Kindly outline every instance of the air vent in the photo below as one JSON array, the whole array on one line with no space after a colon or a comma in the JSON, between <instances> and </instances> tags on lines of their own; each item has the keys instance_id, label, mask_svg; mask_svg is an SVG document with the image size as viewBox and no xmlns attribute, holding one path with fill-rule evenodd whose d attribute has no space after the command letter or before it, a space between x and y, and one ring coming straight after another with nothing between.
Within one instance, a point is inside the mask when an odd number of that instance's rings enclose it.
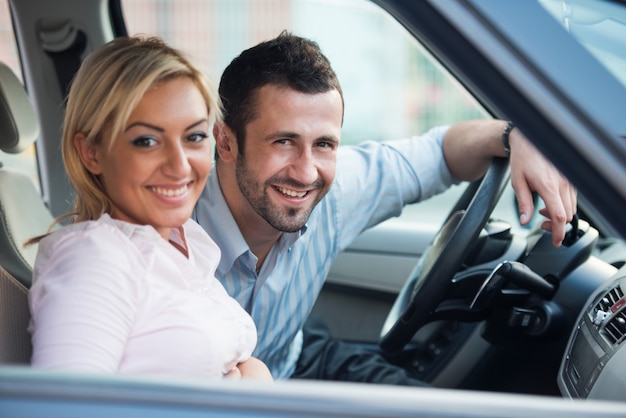
<instances>
[{"instance_id":1,"label":"air vent","mask_svg":"<svg viewBox=\"0 0 626 418\"><path fill-rule=\"evenodd\" d=\"M614 345L622 341L626 333L626 312L624 308L626 305L626 298L620 286L617 285L606 293L598 302L589 313L590 318L597 327L599 332L610 344Z\"/></svg>"},{"instance_id":2,"label":"air vent","mask_svg":"<svg viewBox=\"0 0 626 418\"><path fill-rule=\"evenodd\" d=\"M615 344L619 343L623 339L626 334L626 312L624 312L622 305L622 309L618 311L615 315L608 320L604 326L604 335L611 344Z\"/></svg>"}]
</instances>

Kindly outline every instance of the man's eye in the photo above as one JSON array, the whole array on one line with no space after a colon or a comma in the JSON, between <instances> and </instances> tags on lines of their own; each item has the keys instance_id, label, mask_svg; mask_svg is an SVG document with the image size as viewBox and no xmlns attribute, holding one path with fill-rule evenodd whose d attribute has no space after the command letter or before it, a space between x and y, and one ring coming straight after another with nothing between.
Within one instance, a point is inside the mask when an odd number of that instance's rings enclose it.
<instances>
[{"instance_id":1,"label":"man's eye","mask_svg":"<svg viewBox=\"0 0 626 418\"><path fill-rule=\"evenodd\" d=\"M203 132L195 132L197 133L193 133L187 137L187 140L191 142L201 142L207 138L208 138L208 134Z\"/></svg>"},{"instance_id":2,"label":"man's eye","mask_svg":"<svg viewBox=\"0 0 626 418\"><path fill-rule=\"evenodd\" d=\"M332 142L324 141L320 141L322 142L318 142L317 146L321 148L326 148L333 149L335 146L336 145Z\"/></svg>"},{"instance_id":3,"label":"man's eye","mask_svg":"<svg viewBox=\"0 0 626 418\"><path fill-rule=\"evenodd\" d=\"M135 139L132 142L133 145L139 147L149 147L153 146L157 143L156 142L155 138L147 136L143 136Z\"/></svg>"}]
</instances>

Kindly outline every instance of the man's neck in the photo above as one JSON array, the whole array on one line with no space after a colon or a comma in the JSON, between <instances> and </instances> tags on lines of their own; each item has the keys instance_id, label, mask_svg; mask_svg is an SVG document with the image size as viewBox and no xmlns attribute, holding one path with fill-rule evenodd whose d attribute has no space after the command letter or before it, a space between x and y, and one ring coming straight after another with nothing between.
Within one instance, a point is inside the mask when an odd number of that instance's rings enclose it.
<instances>
[{"instance_id":1,"label":"man's neck","mask_svg":"<svg viewBox=\"0 0 626 418\"><path fill-rule=\"evenodd\" d=\"M252 253L258 258L257 267L258 272L274 244L280 239L282 232L277 230L267 223L261 216L257 214L241 196L235 179L230 176L227 170L221 171L219 165L217 167L218 180L226 203L244 239L248 245Z\"/></svg>"},{"instance_id":2,"label":"man's neck","mask_svg":"<svg viewBox=\"0 0 626 418\"><path fill-rule=\"evenodd\" d=\"M272 248L280 238L283 233L272 228L271 231L264 231L264 227L259 228L258 224L256 225L250 225L249 222L243 221L241 222L235 218L242 234L251 251L258 259L256 267L257 274L260 271L261 267Z\"/></svg>"}]
</instances>

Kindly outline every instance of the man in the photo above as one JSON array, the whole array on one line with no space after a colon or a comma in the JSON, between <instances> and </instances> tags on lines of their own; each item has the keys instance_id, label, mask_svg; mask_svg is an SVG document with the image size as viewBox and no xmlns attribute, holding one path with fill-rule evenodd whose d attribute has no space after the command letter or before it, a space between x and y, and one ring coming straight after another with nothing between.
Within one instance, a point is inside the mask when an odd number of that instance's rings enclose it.
<instances>
[{"instance_id":1,"label":"man","mask_svg":"<svg viewBox=\"0 0 626 418\"><path fill-rule=\"evenodd\" d=\"M460 181L477 179L485 173L493 156L506 157L509 145L512 182L517 194L522 224L526 224L533 211L531 192L536 190L546 203L544 228L552 230L555 246L563 240L566 224L576 211L576 192L554 167L545 160L515 127L502 138L507 123L502 121L470 121L431 130L423 136L384 144L370 143L356 147L339 147L343 117L343 100L341 87L329 62L314 42L285 33L276 38L246 50L227 67L221 79L219 90L224 106L224 122L215 125L216 163L203 194L196 207L195 218L222 248L222 258L216 273L228 291L252 316L258 328L259 340L255 354L266 363L276 379L295 377L405 384L420 384L402 369L390 364L380 354L363 352L321 335L317 329L302 329L334 260L362 231L400 213L404 205L425 199Z\"/></svg>"}]
</instances>

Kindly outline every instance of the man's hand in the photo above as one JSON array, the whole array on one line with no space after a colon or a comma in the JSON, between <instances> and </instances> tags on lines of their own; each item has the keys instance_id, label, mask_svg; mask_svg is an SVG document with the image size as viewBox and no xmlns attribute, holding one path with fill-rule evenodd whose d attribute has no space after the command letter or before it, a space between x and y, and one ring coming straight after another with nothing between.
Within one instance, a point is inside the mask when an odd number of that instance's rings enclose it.
<instances>
[{"instance_id":1,"label":"man's hand","mask_svg":"<svg viewBox=\"0 0 626 418\"><path fill-rule=\"evenodd\" d=\"M576 212L577 201L576 190L562 174L532 145L518 128L513 128L509 135L511 178L512 187L515 191L520 213L520 223L526 226L535 210L531 192L537 192L547 206L539 212L548 219L541 226L553 234L553 244L558 247L564 239L566 226ZM479 178L485 173L494 157L506 157L505 148L502 142L502 134L508 123L500 120L472 120L458 123L451 126L445 136L443 146L446 162L452 173L458 179L464 181L473 181Z\"/></svg>"},{"instance_id":2,"label":"man's hand","mask_svg":"<svg viewBox=\"0 0 626 418\"><path fill-rule=\"evenodd\" d=\"M527 140L519 129L515 128L510 134L509 139L511 150L510 160L511 174L511 183L514 190L519 207L520 223L525 226L530 220L535 208L533 203L532 192L537 192L546 205L539 212L548 219L542 223L542 228L552 232L552 241L554 246L560 246L565 236L566 226L572 219L577 209L577 194L575 189L563 175Z\"/></svg>"}]
</instances>

